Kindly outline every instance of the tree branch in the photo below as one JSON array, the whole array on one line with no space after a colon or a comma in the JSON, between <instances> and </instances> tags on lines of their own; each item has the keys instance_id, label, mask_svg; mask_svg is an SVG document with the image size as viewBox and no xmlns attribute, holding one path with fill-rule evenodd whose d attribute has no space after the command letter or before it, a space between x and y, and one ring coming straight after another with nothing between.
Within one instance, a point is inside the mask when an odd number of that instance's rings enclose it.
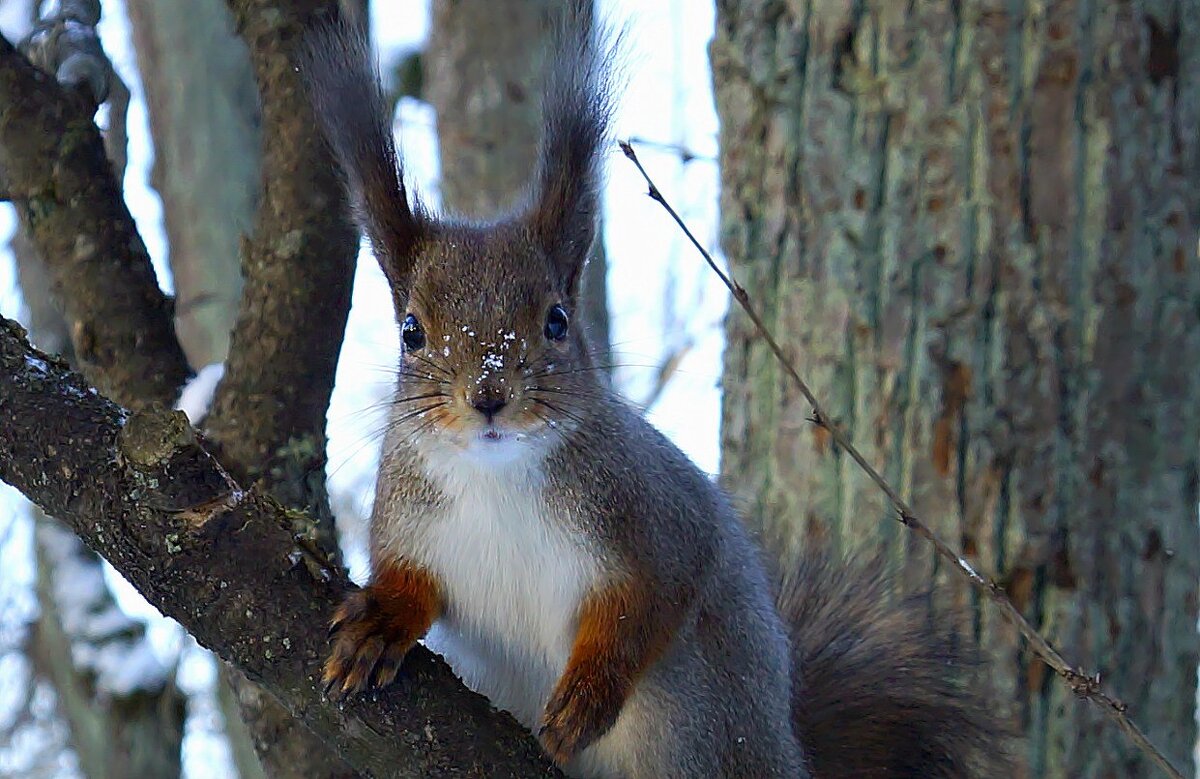
<instances>
[{"instance_id":1,"label":"tree branch","mask_svg":"<svg viewBox=\"0 0 1200 779\"><path fill-rule=\"evenodd\" d=\"M443 775L505 777L558 776L530 736L508 716L494 712L484 698L462 688L443 662L419 647L406 662L401 682L383 693L334 705L320 693L319 671L326 649L325 627L341 592L349 585L343 574L297 553L290 530L291 514L269 498L238 486L205 449L178 412L127 412L99 395L58 361L30 347L18 325L0 318L0 477L64 522L125 575L155 606L184 625L198 640L265 687L358 769L376 775L423 777Z\"/></svg>"},{"instance_id":2,"label":"tree branch","mask_svg":"<svg viewBox=\"0 0 1200 779\"><path fill-rule=\"evenodd\" d=\"M176 685L174 671L146 662L152 653L143 622L118 617L120 609L102 577L101 559L68 530L40 511L35 511L38 615L28 653L57 693L60 712L71 733L71 746L87 776L134 775L148 779L178 779L181 769L180 752L184 723L184 696ZM33 339L70 362L70 338L65 321L50 303L50 280L44 264L20 228L10 242ZM136 686L126 683L138 678Z\"/></svg>"},{"instance_id":3,"label":"tree branch","mask_svg":"<svg viewBox=\"0 0 1200 779\"><path fill-rule=\"evenodd\" d=\"M264 488L290 507L313 511L327 549L335 549L324 484L325 420L349 306L358 241L338 176L293 63L292 49L315 20L337 14L336 0L315 0L285 4L245 0L229 4L235 15L238 31L249 47L259 91L263 125L262 197L253 238L242 246L243 296L224 376L205 424L206 433L220 449L220 459L240 481L261 480Z\"/></svg>"},{"instance_id":4,"label":"tree branch","mask_svg":"<svg viewBox=\"0 0 1200 779\"><path fill-rule=\"evenodd\" d=\"M222 461L243 484L252 482L291 509L306 511L315 521L309 526L314 542L337 560L337 542L325 481L326 450L325 421L349 307L358 242L338 176L294 64L293 49L314 21L338 14L338 3L330 0L288 3L230 2L237 29L249 49L262 113L261 197L253 237L241 245L243 287L238 323L232 334L225 373L204 426ZM265 694L250 689L238 678L230 678L268 775L314 779L347 776L349 769Z\"/></svg>"},{"instance_id":5,"label":"tree branch","mask_svg":"<svg viewBox=\"0 0 1200 779\"><path fill-rule=\"evenodd\" d=\"M0 160L11 196L31 243L50 269L56 296L65 313L79 365L103 392L134 408L153 402L171 404L189 369L174 334L171 306L158 287L148 255L120 193L100 135L91 118L95 107L84 94L62 88L52 77L34 67L6 40L0 37Z\"/></svg>"}]
</instances>

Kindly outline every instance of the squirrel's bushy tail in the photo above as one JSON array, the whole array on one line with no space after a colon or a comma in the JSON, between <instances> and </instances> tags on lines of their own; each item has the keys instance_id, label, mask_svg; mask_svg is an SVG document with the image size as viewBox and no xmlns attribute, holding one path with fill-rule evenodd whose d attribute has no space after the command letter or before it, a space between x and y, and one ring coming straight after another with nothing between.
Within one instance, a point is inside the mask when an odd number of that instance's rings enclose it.
<instances>
[{"instance_id":1,"label":"squirrel's bushy tail","mask_svg":"<svg viewBox=\"0 0 1200 779\"><path fill-rule=\"evenodd\" d=\"M855 561L841 562L821 553L808 553L791 566L780 585L779 605L790 631L795 679L792 697L793 722L817 779L983 779L1008 775L1004 756L1008 732L999 713L971 678L979 665L974 652L956 637L950 625L931 616L927 598L893 596L883 565L865 566Z\"/></svg>"}]
</instances>

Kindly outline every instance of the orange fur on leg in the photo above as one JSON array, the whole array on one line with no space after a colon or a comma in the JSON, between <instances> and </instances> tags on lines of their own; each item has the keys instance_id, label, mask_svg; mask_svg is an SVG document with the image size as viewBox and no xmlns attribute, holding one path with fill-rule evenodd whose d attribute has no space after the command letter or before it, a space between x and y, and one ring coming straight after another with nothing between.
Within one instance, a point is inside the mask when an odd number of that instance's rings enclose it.
<instances>
[{"instance_id":1,"label":"orange fur on leg","mask_svg":"<svg viewBox=\"0 0 1200 779\"><path fill-rule=\"evenodd\" d=\"M558 763L565 763L609 730L616 721L625 702L641 674L661 656L673 635L681 609L662 599L651 600L650 593L657 591L647 582L628 582L591 594L582 605L577 633L569 661L547 705L540 734L544 748Z\"/></svg>"},{"instance_id":2,"label":"orange fur on leg","mask_svg":"<svg viewBox=\"0 0 1200 779\"><path fill-rule=\"evenodd\" d=\"M426 633L442 609L441 588L427 571L404 562L388 562L377 569L367 587L349 594L336 611L330 627L333 647L324 667L323 679L327 693L337 696L385 686L394 680L403 659L414 643Z\"/></svg>"}]
</instances>

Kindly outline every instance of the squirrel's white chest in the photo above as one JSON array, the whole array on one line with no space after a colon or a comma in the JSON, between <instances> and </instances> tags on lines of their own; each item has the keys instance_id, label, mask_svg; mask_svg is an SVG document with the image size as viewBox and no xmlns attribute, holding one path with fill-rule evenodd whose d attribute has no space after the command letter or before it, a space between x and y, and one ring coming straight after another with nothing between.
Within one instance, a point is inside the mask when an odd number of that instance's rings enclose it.
<instances>
[{"instance_id":1,"label":"squirrel's white chest","mask_svg":"<svg viewBox=\"0 0 1200 779\"><path fill-rule=\"evenodd\" d=\"M537 723L554 684L566 664L574 638L580 603L599 578L597 551L586 549L587 539L569 528L566 517L555 516L544 501L540 471L518 464L502 469L466 463L440 471L438 481L446 501L442 511L424 524L418 558L435 573L445 588L447 610L430 635L428 644L446 657L464 681L532 728Z\"/></svg>"}]
</instances>

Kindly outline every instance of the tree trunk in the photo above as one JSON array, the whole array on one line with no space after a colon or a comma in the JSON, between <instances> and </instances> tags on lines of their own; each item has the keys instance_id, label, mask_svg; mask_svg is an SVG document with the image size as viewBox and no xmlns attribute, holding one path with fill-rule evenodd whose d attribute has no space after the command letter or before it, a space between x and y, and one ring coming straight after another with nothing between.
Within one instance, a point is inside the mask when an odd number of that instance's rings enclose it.
<instances>
[{"instance_id":1,"label":"tree trunk","mask_svg":"<svg viewBox=\"0 0 1200 779\"><path fill-rule=\"evenodd\" d=\"M736 274L830 412L926 520L1005 586L1021 610L1069 659L1094 672L1129 705L1132 717L1186 774L1192 770L1200 559L1197 521L1200 363L1197 123L1200 99L1200 2L1020 4L997 2L719 0L713 66L721 128L723 243ZM881 495L806 419L810 412L737 309L729 316L723 427L723 478L768 537L799 544L825 541L843 549L881 544L912 585L936 573L930 555L896 522ZM992 650L993 669L1028 739L1020 747L1026 776L1154 776L1149 761L1027 653L988 605L971 601L974 635Z\"/></svg>"},{"instance_id":2,"label":"tree trunk","mask_svg":"<svg viewBox=\"0 0 1200 779\"><path fill-rule=\"evenodd\" d=\"M435 0L428 57L427 97L437 111L442 206L449 212L471 218L493 218L520 203L534 169L542 122L539 97L553 30L566 4L549 0ZM606 261L599 243L584 272L580 317L594 347L602 354L608 348Z\"/></svg>"},{"instance_id":3,"label":"tree trunk","mask_svg":"<svg viewBox=\"0 0 1200 779\"><path fill-rule=\"evenodd\" d=\"M253 73L245 44L234 33L232 15L222 0L126 0L153 137L155 157L151 183L161 196L176 296L176 333L194 369L226 359L229 335L236 318L241 289L239 257L240 239L251 227L259 193L260 129Z\"/></svg>"}]
</instances>

